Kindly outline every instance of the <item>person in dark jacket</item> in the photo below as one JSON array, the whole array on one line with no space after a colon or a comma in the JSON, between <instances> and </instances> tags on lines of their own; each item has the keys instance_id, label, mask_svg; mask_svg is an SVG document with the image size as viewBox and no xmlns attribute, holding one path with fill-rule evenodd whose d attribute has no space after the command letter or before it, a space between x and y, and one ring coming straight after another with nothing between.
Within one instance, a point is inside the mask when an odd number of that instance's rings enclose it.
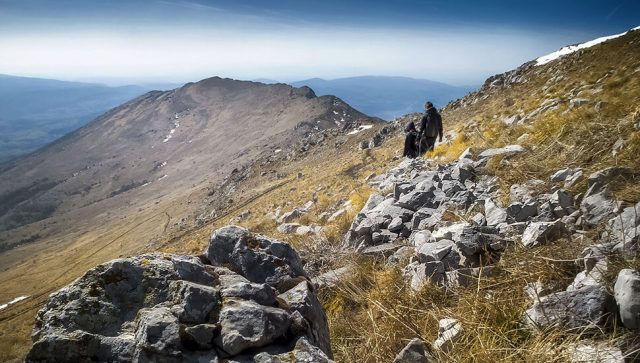
<instances>
[{"instance_id":1,"label":"person in dark jacket","mask_svg":"<svg viewBox=\"0 0 640 363\"><path fill-rule=\"evenodd\" d=\"M443 131L442 120L440 115L431 102L426 102L425 107L426 111L421 120L419 151L420 154L434 150L436 139L439 138L439 142L442 142Z\"/></svg>"},{"instance_id":2,"label":"person in dark jacket","mask_svg":"<svg viewBox=\"0 0 640 363\"><path fill-rule=\"evenodd\" d=\"M412 121L407 124L404 131L406 133L404 146L403 157L414 158L418 155L418 148L416 143L418 135L415 125L416 124Z\"/></svg>"}]
</instances>

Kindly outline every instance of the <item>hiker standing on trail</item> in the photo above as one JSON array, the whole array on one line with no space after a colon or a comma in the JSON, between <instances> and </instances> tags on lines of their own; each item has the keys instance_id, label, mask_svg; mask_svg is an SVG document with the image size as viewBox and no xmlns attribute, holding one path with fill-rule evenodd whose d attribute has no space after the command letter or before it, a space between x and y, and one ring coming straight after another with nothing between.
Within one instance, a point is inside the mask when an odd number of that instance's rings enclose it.
<instances>
[{"instance_id":1,"label":"hiker standing on trail","mask_svg":"<svg viewBox=\"0 0 640 363\"><path fill-rule=\"evenodd\" d=\"M416 142L418 138L418 133L416 129L414 121L410 121L405 128L405 133L406 133L404 146L403 157L414 158L418 155L418 150Z\"/></svg>"},{"instance_id":2,"label":"hiker standing on trail","mask_svg":"<svg viewBox=\"0 0 640 363\"><path fill-rule=\"evenodd\" d=\"M442 143L443 129L441 116L437 111L431 102L426 102L425 107L426 111L421 121L419 148L420 154L433 150L435 145L437 136Z\"/></svg>"}]
</instances>

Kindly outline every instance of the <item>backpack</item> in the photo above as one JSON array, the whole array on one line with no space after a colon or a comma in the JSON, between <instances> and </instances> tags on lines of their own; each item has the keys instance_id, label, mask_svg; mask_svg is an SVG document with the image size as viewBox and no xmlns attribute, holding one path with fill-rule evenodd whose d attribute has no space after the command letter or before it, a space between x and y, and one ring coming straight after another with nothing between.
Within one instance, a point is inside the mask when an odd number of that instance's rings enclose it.
<instances>
[{"instance_id":1,"label":"backpack","mask_svg":"<svg viewBox=\"0 0 640 363\"><path fill-rule=\"evenodd\" d=\"M437 111L427 111L427 122L425 126L424 135L427 137L437 137L439 132L439 125L441 121L441 117Z\"/></svg>"}]
</instances>

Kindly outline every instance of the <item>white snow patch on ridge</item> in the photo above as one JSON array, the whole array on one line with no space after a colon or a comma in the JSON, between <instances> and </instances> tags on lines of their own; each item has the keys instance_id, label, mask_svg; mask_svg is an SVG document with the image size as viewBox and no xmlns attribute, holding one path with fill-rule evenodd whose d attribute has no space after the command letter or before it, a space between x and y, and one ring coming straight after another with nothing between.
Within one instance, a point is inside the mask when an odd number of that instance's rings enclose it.
<instances>
[{"instance_id":1,"label":"white snow patch on ridge","mask_svg":"<svg viewBox=\"0 0 640 363\"><path fill-rule=\"evenodd\" d=\"M575 45L566 46L557 51L541 57L537 58L536 61L537 65L542 65L546 64L563 56L574 52L579 50L591 47L609 40L617 38L623 36L631 31L640 30L640 26L634 28L629 31L619 34L602 37L583 43Z\"/></svg>"},{"instance_id":2,"label":"white snow patch on ridge","mask_svg":"<svg viewBox=\"0 0 640 363\"><path fill-rule=\"evenodd\" d=\"M7 308L8 306L23 300L29 297L30 296L19 296L8 302L0 305L0 310Z\"/></svg>"},{"instance_id":3,"label":"white snow patch on ridge","mask_svg":"<svg viewBox=\"0 0 640 363\"><path fill-rule=\"evenodd\" d=\"M353 135L365 130L369 129L373 127L373 125L361 125L361 126L356 129L355 129L348 133L348 135Z\"/></svg>"}]
</instances>

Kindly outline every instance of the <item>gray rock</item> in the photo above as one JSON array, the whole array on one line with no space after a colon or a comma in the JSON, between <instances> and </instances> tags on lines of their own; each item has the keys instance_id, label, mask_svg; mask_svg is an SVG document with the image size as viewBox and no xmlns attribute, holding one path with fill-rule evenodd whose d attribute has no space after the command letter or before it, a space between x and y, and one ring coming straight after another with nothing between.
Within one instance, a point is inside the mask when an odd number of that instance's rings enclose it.
<instances>
[{"instance_id":1,"label":"gray rock","mask_svg":"<svg viewBox=\"0 0 640 363\"><path fill-rule=\"evenodd\" d=\"M570 168L565 168L557 171L549 177L552 182L562 182L566 180L566 178L574 172L574 169Z\"/></svg>"},{"instance_id":2,"label":"gray rock","mask_svg":"<svg viewBox=\"0 0 640 363\"><path fill-rule=\"evenodd\" d=\"M446 285L449 288L455 289L461 287L465 287L476 284L480 278L488 278L496 275L497 269L493 266L483 266L485 267L467 268L460 268L452 271L448 271L445 273Z\"/></svg>"},{"instance_id":3,"label":"gray rock","mask_svg":"<svg viewBox=\"0 0 640 363\"><path fill-rule=\"evenodd\" d=\"M324 311L320 302L312 290L311 286L306 280L294 287L278 297L285 301L291 311L296 311L300 313L310 327L306 332L306 337L311 344L318 347L330 358L332 357L331 347L328 327L326 317Z\"/></svg>"},{"instance_id":4,"label":"gray rock","mask_svg":"<svg viewBox=\"0 0 640 363\"><path fill-rule=\"evenodd\" d=\"M222 349L225 353L231 356L235 355L249 348L261 347L269 344L286 332L291 322L287 313L280 309L264 306L251 301L228 299L224 304L220 312L220 318L221 328L220 335L214 339L217 346Z\"/></svg>"},{"instance_id":5,"label":"gray rock","mask_svg":"<svg viewBox=\"0 0 640 363\"><path fill-rule=\"evenodd\" d=\"M595 266L587 270L581 271L576 277L572 283L567 287L566 291L574 291L586 286L605 286L605 282L604 275L607 271L608 267L607 261L608 260L604 259L597 262Z\"/></svg>"},{"instance_id":6,"label":"gray rock","mask_svg":"<svg viewBox=\"0 0 640 363\"><path fill-rule=\"evenodd\" d=\"M181 323L191 323L196 324L209 322L209 316L212 311L216 310L220 302L219 292L212 287L201 285L185 281L175 281L170 283L170 290L172 291L173 303L177 305L176 312Z\"/></svg>"},{"instance_id":7,"label":"gray rock","mask_svg":"<svg viewBox=\"0 0 640 363\"><path fill-rule=\"evenodd\" d=\"M544 181L535 179L527 182L523 184L515 184L510 187L510 202L513 203L519 202L524 204L529 202L533 197L536 193L536 190L545 185Z\"/></svg>"},{"instance_id":8,"label":"gray rock","mask_svg":"<svg viewBox=\"0 0 640 363\"><path fill-rule=\"evenodd\" d=\"M296 233L297 230L301 225L297 223L281 223L277 228L278 232L285 234L291 234Z\"/></svg>"},{"instance_id":9,"label":"gray rock","mask_svg":"<svg viewBox=\"0 0 640 363\"><path fill-rule=\"evenodd\" d=\"M522 146L518 145L509 145L502 148L488 149L484 151L479 154L478 158L489 158L495 156L500 156L509 157L523 152L526 150Z\"/></svg>"},{"instance_id":10,"label":"gray rock","mask_svg":"<svg viewBox=\"0 0 640 363\"><path fill-rule=\"evenodd\" d=\"M389 231L394 232L398 232L402 231L403 227L404 227L402 218L400 216L396 216L398 217L393 218L391 222L389 224L387 228Z\"/></svg>"},{"instance_id":11,"label":"gray rock","mask_svg":"<svg viewBox=\"0 0 640 363\"><path fill-rule=\"evenodd\" d=\"M438 241L444 239L458 241L463 233L464 229L471 226L469 225L471 224L464 222L458 223L448 226L439 228L433 231L431 235L431 240Z\"/></svg>"},{"instance_id":12,"label":"gray rock","mask_svg":"<svg viewBox=\"0 0 640 363\"><path fill-rule=\"evenodd\" d=\"M404 245L393 243L384 243L376 246L367 247L359 251L362 255L378 257L388 257L395 253L399 249Z\"/></svg>"},{"instance_id":13,"label":"gray rock","mask_svg":"<svg viewBox=\"0 0 640 363\"><path fill-rule=\"evenodd\" d=\"M420 261L424 263L428 262L437 261L441 261L446 255L450 253L455 246L454 242L450 240L439 240L441 241L430 243L425 243L416 248L416 253Z\"/></svg>"},{"instance_id":14,"label":"gray rock","mask_svg":"<svg viewBox=\"0 0 640 363\"><path fill-rule=\"evenodd\" d=\"M144 357L150 360L154 360L154 357L161 356L179 357L182 346L179 333L180 327L178 320L167 307L163 307L152 309L145 309L141 310L136 321L135 338L137 345L134 355L134 359Z\"/></svg>"},{"instance_id":15,"label":"gray rock","mask_svg":"<svg viewBox=\"0 0 640 363\"><path fill-rule=\"evenodd\" d=\"M471 219L471 220L475 225L480 226L485 226L487 223L485 216L481 213L476 213Z\"/></svg>"},{"instance_id":16,"label":"gray rock","mask_svg":"<svg viewBox=\"0 0 640 363\"><path fill-rule=\"evenodd\" d=\"M590 101L588 99L582 98L574 98L569 101L569 107L570 109L582 106L588 104Z\"/></svg>"},{"instance_id":17,"label":"gray rock","mask_svg":"<svg viewBox=\"0 0 640 363\"><path fill-rule=\"evenodd\" d=\"M546 243L555 241L561 238L569 235L565 225L559 220L555 222L533 222L528 225L523 234L521 240L524 246L529 247L535 247Z\"/></svg>"},{"instance_id":18,"label":"gray rock","mask_svg":"<svg viewBox=\"0 0 640 363\"><path fill-rule=\"evenodd\" d=\"M508 218L509 222L522 222L527 221L537 215L538 211L537 204L532 202L526 204L518 203L513 203L507 207L506 211Z\"/></svg>"},{"instance_id":19,"label":"gray rock","mask_svg":"<svg viewBox=\"0 0 640 363\"><path fill-rule=\"evenodd\" d=\"M299 209L295 209L291 211L284 214L277 219L278 224L279 223L289 223L307 213L306 212L306 211Z\"/></svg>"},{"instance_id":20,"label":"gray rock","mask_svg":"<svg viewBox=\"0 0 640 363\"><path fill-rule=\"evenodd\" d=\"M327 287L331 287L335 286L337 282L350 273L349 267L342 267L337 269L329 271L311 279L312 283L319 288Z\"/></svg>"},{"instance_id":21,"label":"gray rock","mask_svg":"<svg viewBox=\"0 0 640 363\"><path fill-rule=\"evenodd\" d=\"M409 274L411 278L410 285L413 290L417 291L421 289L426 283L431 282L439 285L444 280L444 264L440 261L434 261L432 262L423 263L407 266Z\"/></svg>"},{"instance_id":22,"label":"gray rock","mask_svg":"<svg viewBox=\"0 0 640 363\"><path fill-rule=\"evenodd\" d=\"M640 203L638 203L634 206L625 208L619 216L613 218L608 222L611 230L611 237L614 242L617 243L615 250L621 252L630 252L635 250L640 240Z\"/></svg>"},{"instance_id":23,"label":"gray rock","mask_svg":"<svg viewBox=\"0 0 640 363\"><path fill-rule=\"evenodd\" d=\"M580 344L575 347L571 359L571 363L625 363L625 356L619 348L615 347L607 346L603 344L594 343L592 344Z\"/></svg>"},{"instance_id":24,"label":"gray rock","mask_svg":"<svg viewBox=\"0 0 640 363\"><path fill-rule=\"evenodd\" d=\"M234 274L228 275L220 275L220 283L222 287L220 293L223 298L239 298L247 300L252 300L262 305L272 306L276 300L276 294L273 288L266 284L262 284L252 283L240 275Z\"/></svg>"},{"instance_id":25,"label":"gray rock","mask_svg":"<svg viewBox=\"0 0 640 363\"><path fill-rule=\"evenodd\" d=\"M261 283L267 283L279 290L284 289L288 281L295 277L304 276L304 272L302 268L302 263L299 256L289 244L280 241L270 240L262 235L254 234L241 227L229 226L217 230L213 233L207 250L205 254L212 264L227 266L234 271L238 272L252 282Z\"/></svg>"},{"instance_id":26,"label":"gray rock","mask_svg":"<svg viewBox=\"0 0 640 363\"><path fill-rule=\"evenodd\" d=\"M417 248L421 246L422 244L429 243L431 239L431 232L428 230L419 230L417 231L413 231L409 238L409 243Z\"/></svg>"},{"instance_id":27,"label":"gray rock","mask_svg":"<svg viewBox=\"0 0 640 363\"><path fill-rule=\"evenodd\" d=\"M438 337L433 345L434 349L439 350L445 353L449 352L452 348L455 343L459 340L462 334L462 326L456 319L446 318L439 321Z\"/></svg>"},{"instance_id":28,"label":"gray rock","mask_svg":"<svg viewBox=\"0 0 640 363\"><path fill-rule=\"evenodd\" d=\"M600 286L586 286L578 290L557 292L540 298L532 307L525 312L524 319L525 323L532 327L543 329L557 326L569 329L579 329L592 328L604 324L606 320L610 315L612 298L604 287Z\"/></svg>"},{"instance_id":29,"label":"gray rock","mask_svg":"<svg viewBox=\"0 0 640 363\"><path fill-rule=\"evenodd\" d=\"M202 349L204 350L213 348L213 339L215 335L219 332L219 327L214 324L200 324L191 326L184 328L184 332L188 336L184 339L189 342L192 342L197 345L198 349Z\"/></svg>"},{"instance_id":30,"label":"gray rock","mask_svg":"<svg viewBox=\"0 0 640 363\"><path fill-rule=\"evenodd\" d=\"M428 363L430 360L426 351L424 342L418 338L414 338L401 350L395 358L393 363Z\"/></svg>"},{"instance_id":31,"label":"gray rock","mask_svg":"<svg viewBox=\"0 0 640 363\"><path fill-rule=\"evenodd\" d=\"M253 357L249 356L245 361L242 357L237 360L229 360L228 363L309 363L333 363L333 360L329 359L320 349L310 343L306 338L302 337L296 343L292 351L273 355L267 352L262 352Z\"/></svg>"},{"instance_id":32,"label":"gray rock","mask_svg":"<svg viewBox=\"0 0 640 363\"><path fill-rule=\"evenodd\" d=\"M204 285L211 286L216 282L215 277L208 272L200 259L194 256L173 256L171 259L174 268L180 279Z\"/></svg>"},{"instance_id":33,"label":"gray rock","mask_svg":"<svg viewBox=\"0 0 640 363\"><path fill-rule=\"evenodd\" d=\"M593 226L609 220L615 216L619 209L619 204L611 198L610 194L606 189L604 191L586 196L582 201L580 207L582 214L582 220L586 225ZM595 186L589 189L590 190L595 189Z\"/></svg>"},{"instance_id":34,"label":"gray rock","mask_svg":"<svg viewBox=\"0 0 640 363\"><path fill-rule=\"evenodd\" d=\"M456 244L461 254L468 257L477 255L487 250L490 246L498 243L501 239L496 228L492 227L486 227L470 226L465 228Z\"/></svg>"},{"instance_id":35,"label":"gray rock","mask_svg":"<svg viewBox=\"0 0 640 363\"><path fill-rule=\"evenodd\" d=\"M387 230L382 230L379 232L374 232L372 235L372 241L374 245L386 244L394 241L398 238L399 234L391 232Z\"/></svg>"},{"instance_id":36,"label":"gray rock","mask_svg":"<svg viewBox=\"0 0 640 363\"><path fill-rule=\"evenodd\" d=\"M486 220L488 225L496 225L507 222L508 215L505 209L501 208L491 199L487 199L485 202L485 212Z\"/></svg>"},{"instance_id":37,"label":"gray rock","mask_svg":"<svg viewBox=\"0 0 640 363\"><path fill-rule=\"evenodd\" d=\"M430 191L425 191L415 190L400 197L396 203L397 206L414 211L424 207L435 207L433 201L434 197L434 193Z\"/></svg>"},{"instance_id":38,"label":"gray rock","mask_svg":"<svg viewBox=\"0 0 640 363\"><path fill-rule=\"evenodd\" d=\"M620 318L624 326L629 329L640 329L640 274L638 271L630 269L624 269L619 272L614 288L614 295L618 308Z\"/></svg>"},{"instance_id":39,"label":"gray rock","mask_svg":"<svg viewBox=\"0 0 640 363\"><path fill-rule=\"evenodd\" d=\"M255 362L290 361L294 358L331 362L322 350L312 345L309 339L325 350L328 346L328 332L326 319L312 289L308 288L304 274L288 274L295 270L297 254L290 255L288 246L236 227L227 227L215 232L206 255L214 265L207 264L205 257L153 254L115 260L90 270L82 277L52 295L46 305L38 314L33 336L34 343L26 358L27 362L55 361L162 362L217 362L221 360ZM277 284L284 293L277 300L273 287L265 281L284 272L289 277ZM256 272L247 270L273 271L261 283L246 279Z\"/></svg>"}]
</instances>

